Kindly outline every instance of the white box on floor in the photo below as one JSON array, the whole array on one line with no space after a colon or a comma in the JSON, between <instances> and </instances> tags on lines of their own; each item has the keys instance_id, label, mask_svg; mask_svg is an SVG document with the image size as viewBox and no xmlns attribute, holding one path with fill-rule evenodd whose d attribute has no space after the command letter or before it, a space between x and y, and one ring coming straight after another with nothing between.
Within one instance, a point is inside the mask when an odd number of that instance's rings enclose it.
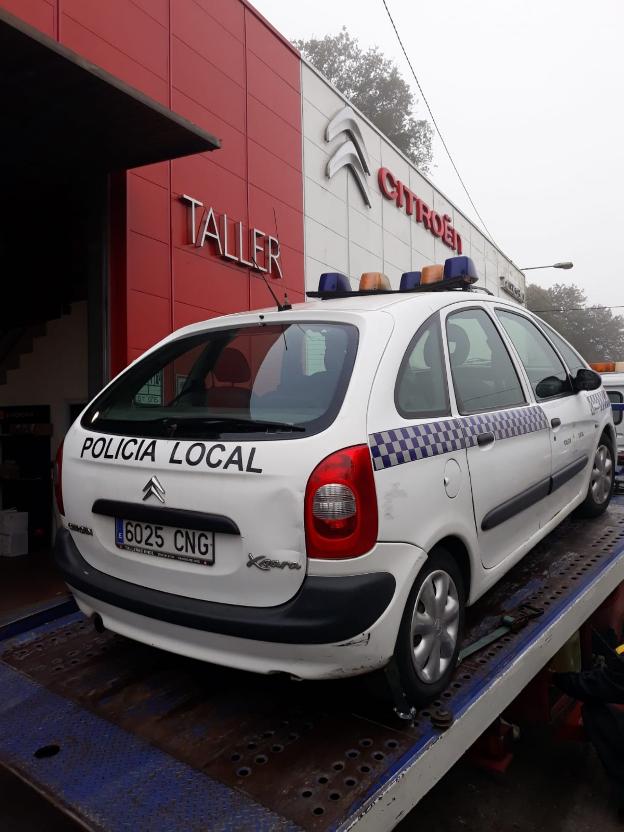
<instances>
[{"instance_id":1,"label":"white box on floor","mask_svg":"<svg viewBox=\"0 0 624 832\"><path fill-rule=\"evenodd\" d=\"M13 557L28 554L28 532L15 532L11 534L0 534L0 556Z\"/></svg>"},{"instance_id":2,"label":"white box on floor","mask_svg":"<svg viewBox=\"0 0 624 832\"><path fill-rule=\"evenodd\" d=\"M0 534L28 533L28 512L15 511L11 510L0 511Z\"/></svg>"}]
</instances>

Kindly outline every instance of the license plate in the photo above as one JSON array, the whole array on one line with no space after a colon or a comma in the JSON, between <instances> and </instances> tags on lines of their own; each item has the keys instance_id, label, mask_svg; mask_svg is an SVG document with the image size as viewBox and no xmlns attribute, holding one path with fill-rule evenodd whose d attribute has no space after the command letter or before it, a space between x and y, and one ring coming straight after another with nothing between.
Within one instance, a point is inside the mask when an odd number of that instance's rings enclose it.
<instances>
[{"instance_id":1,"label":"license plate","mask_svg":"<svg viewBox=\"0 0 624 832\"><path fill-rule=\"evenodd\" d=\"M142 554L185 561L208 566L215 565L215 549L214 532L178 528L115 518L115 543L118 548Z\"/></svg>"}]
</instances>

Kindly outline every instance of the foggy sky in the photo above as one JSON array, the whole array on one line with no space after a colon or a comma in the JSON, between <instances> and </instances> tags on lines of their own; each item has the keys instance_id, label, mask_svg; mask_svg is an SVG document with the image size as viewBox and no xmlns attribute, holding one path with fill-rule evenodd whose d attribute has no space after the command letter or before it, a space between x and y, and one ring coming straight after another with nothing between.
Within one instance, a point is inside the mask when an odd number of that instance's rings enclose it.
<instances>
[{"instance_id":1,"label":"foggy sky","mask_svg":"<svg viewBox=\"0 0 624 832\"><path fill-rule=\"evenodd\" d=\"M624 31L624 2L620 0L471 0L449 0L440 4L416 0L386 0L442 132L465 182L496 243L520 268L572 259L573 271L549 270L527 272L527 279L548 286L556 282L574 282L582 287L593 304L624 304L624 200L620 192L624 181L624 61L621 44ZM387 56L393 58L418 97L418 92L380 0L253 0L255 6L288 39L336 33L343 24L364 46L378 45ZM430 180L479 225L436 136ZM422 100L416 107L417 117L428 117Z\"/></svg>"}]
</instances>

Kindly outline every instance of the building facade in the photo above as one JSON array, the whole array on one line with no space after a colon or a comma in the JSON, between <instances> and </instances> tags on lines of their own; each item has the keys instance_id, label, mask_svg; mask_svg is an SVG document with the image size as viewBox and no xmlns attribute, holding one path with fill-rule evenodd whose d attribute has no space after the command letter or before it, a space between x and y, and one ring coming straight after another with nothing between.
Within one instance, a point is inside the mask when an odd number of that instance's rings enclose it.
<instances>
[{"instance_id":1,"label":"building facade","mask_svg":"<svg viewBox=\"0 0 624 832\"><path fill-rule=\"evenodd\" d=\"M524 277L513 264L361 115L245 0L0 0L0 70L4 83L5 149L0 165L4 193L0 239L8 279L0 317L0 433L35 424L38 437L48 436L49 445L41 450L41 471L26 471L28 454L10 440L0 444L0 469L19 473L0 488L2 505L26 506L50 499L45 489L36 495L18 484L49 478L49 462L76 412L109 378L174 329L218 315L272 305L268 282L277 296L303 302L323 271L341 271L356 284L362 271L384 271L396 287L402 273L462 252L473 257L485 288L523 299Z\"/></svg>"}]
</instances>

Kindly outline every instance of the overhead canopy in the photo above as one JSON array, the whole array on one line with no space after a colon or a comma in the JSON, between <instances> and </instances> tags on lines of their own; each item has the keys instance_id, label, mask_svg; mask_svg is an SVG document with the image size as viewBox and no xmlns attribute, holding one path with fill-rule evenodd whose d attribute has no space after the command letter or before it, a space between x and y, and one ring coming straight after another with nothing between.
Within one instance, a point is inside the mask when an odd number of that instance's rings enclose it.
<instances>
[{"instance_id":1,"label":"overhead canopy","mask_svg":"<svg viewBox=\"0 0 624 832\"><path fill-rule=\"evenodd\" d=\"M0 100L2 127L0 134L0 174L54 175L55 171L105 172L126 169L218 148L220 143L216 138L65 47L4 11L0 11Z\"/></svg>"}]
</instances>

